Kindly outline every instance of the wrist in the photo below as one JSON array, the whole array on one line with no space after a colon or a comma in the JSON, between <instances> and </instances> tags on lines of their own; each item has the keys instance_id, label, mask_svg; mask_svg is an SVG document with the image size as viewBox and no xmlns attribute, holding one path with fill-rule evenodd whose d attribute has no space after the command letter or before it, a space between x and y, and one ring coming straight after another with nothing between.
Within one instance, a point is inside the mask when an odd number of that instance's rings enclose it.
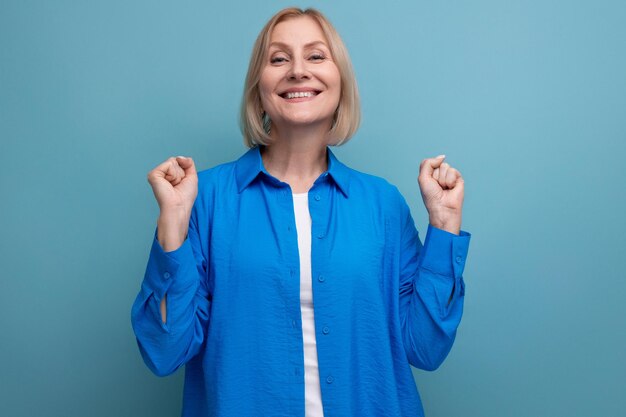
<instances>
[{"instance_id":1,"label":"wrist","mask_svg":"<svg viewBox=\"0 0 626 417\"><path fill-rule=\"evenodd\" d=\"M161 213L157 221L157 238L164 251L168 252L178 249L182 244L186 238L189 224L189 215L183 211L181 212L161 212Z\"/></svg>"},{"instance_id":2,"label":"wrist","mask_svg":"<svg viewBox=\"0 0 626 417\"><path fill-rule=\"evenodd\" d=\"M459 235L461 226L461 215L455 215L454 216L448 215L444 215L437 213L430 213L429 218L429 224L434 227L454 234Z\"/></svg>"}]
</instances>

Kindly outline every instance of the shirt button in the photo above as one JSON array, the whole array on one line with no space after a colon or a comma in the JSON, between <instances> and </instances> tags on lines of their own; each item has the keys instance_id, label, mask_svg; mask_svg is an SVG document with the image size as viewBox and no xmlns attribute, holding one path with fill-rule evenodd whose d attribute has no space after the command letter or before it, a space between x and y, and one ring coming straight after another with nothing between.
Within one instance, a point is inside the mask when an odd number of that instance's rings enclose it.
<instances>
[{"instance_id":1,"label":"shirt button","mask_svg":"<svg viewBox=\"0 0 626 417\"><path fill-rule=\"evenodd\" d=\"M325 237L324 233L321 233L317 235L318 240L319 239L323 239Z\"/></svg>"},{"instance_id":2,"label":"shirt button","mask_svg":"<svg viewBox=\"0 0 626 417\"><path fill-rule=\"evenodd\" d=\"M330 331L329 327L325 326L322 331L323 331L324 334L328 334Z\"/></svg>"},{"instance_id":3,"label":"shirt button","mask_svg":"<svg viewBox=\"0 0 626 417\"><path fill-rule=\"evenodd\" d=\"M294 276L294 271L292 268L290 271L290 276L294 277L292 276Z\"/></svg>"},{"instance_id":4,"label":"shirt button","mask_svg":"<svg viewBox=\"0 0 626 417\"><path fill-rule=\"evenodd\" d=\"M459 263L461 263L462 259L462 258L461 256L457 256L456 258L456 262Z\"/></svg>"},{"instance_id":5,"label":"shirt button","mask_svg":"<svg viewBox=\"0 0 626 417\"><path fill-rule=\"evenodd\" d=\"M287 226L287 230L290 231L291 231L291 226Z\"/></svg>"},{"instance_id":6,"label":"shirt button","mask_svg":"<svg viewBox=\"0 0 626 417\"><path fill-rule=\"evenodd\" d=\"M335 379L331 376L329 376L326 378L326 382L329 384L331 384L334 380Z\"/></svg>"},{"instance_id":7,"label":"shirt button","mask_svg":"<svg viewBox=\"0 0 626 417\"><path fill-rule=\"evenodd\" d=\"M314 196L316 197L314 197L316 201L320 201L321 199L320 195L318 194L316 195Z\"/></svg>"},{"instance_id":8,"label":"shirt button","mask_svg":"<svg viewBox=\"0 0 626 417\"><path fill-rule=\"evenodd\" d=\"M169 279L171 276L172 275L168 272L164 272L163 276L165 279Z\"/></svg>"},{"instance_id":9,"label":"shirt button","mask_svg":"<svg viewBox=\"0 0 626 417\"><path fill-rule=\"evenodd\" d=\"M323 282L325 281L325 277L321 275L318 277L318 281Z\"/></svg>"},{"instance_id":10,"label":"shirt button","mask_svg":"<svg viewBox=\"0 0 626 417\"><path fill-rule=\"evenodd\" d=\"M294 320L292 320L292 327L294 327L295 329L296 325L296 321Z\"/></svg>"}]
</instances>

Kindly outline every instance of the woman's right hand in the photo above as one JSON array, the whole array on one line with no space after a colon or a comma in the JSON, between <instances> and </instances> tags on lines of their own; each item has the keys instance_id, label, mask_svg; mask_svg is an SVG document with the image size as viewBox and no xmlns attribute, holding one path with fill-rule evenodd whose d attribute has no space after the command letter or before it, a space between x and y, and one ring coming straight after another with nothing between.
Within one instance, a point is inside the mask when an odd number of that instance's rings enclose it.
<instances>
[{"instance_id":1,"label":"woman's right hand","mask_svg":"<svg viewBox=\"0 0 626 417\"><path fill-rule=\"evenodd\" d=\"M158 221L158 240L165 251L176 250L186 238L191 211L198 192L198 179L193 159L179 156L168 159L149 172L148 179L160 209L160 215Z\"/></svg>"}]
</instances>

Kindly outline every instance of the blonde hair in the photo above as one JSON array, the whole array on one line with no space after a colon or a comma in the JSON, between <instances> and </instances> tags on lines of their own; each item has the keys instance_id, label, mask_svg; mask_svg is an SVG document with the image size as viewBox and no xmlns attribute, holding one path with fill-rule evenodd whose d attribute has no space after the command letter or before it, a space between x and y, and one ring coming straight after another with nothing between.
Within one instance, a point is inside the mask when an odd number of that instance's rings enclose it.
<instances>
[{"instance_id":1,"label":"blonde hair","mask_svg":"<svg viewBox=\"0 0 626 417\"><path fill-rule=\"evenodd\" d=\"M267 145L271 144L272 139L269 134L269 130L271 122L267 116L262 110L259 89L259 83L262 71L266 63L268 49L272 31L277 24L288 19L304 16L309 16L317 22L322 30L329 44L330 53L339 71L341 80L341 90L339 103L336 110L332 128L329 132L329 145L340 145L345 143L352 137L359 127L361 115L360 110L360 102L356 80L351 62L346 48L338 33L327 18L316 9L310 8L304 10L292 7L283 9L274 15L266 24L257 37L251 56L245 83L240 112L240 126L246 146L250 148L258 144Z\"/></svg>"}]
</instances>

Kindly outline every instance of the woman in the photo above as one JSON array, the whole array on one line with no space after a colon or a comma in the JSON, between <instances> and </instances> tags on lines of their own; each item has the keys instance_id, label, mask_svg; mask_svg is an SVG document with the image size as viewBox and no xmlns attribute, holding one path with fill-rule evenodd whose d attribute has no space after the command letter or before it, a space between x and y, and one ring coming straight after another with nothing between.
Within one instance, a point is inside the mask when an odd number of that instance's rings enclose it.
<instances>
[{"instance_id":1,"label":"woman","mask_svg":"<svg viewBox=\"0 0 626 417\"><path fill-rule=\"evenodd\" d=\"M358 93L347 52L336 31L318 11L289 8L277 13L262 30L253 49L242 105L242 128L249 150L238 160L197 173L191 157L170 158L147 175L161 210L143 284L132 310L133 325L144 361L156 375L168 375L186 363L183 416L414 416L424 414L409 364L428 370L437 369L451 348L462 313L464 286L462 276L470 235L460 230L464 183L459 172L443 162L444 156L426 159L420 164L419 184L430 222L423 246L406 203L396 188L382 179L352 170L338 161L327 146L343 143L357 130L359 119Z\"/></svg>"}]
</instances>

